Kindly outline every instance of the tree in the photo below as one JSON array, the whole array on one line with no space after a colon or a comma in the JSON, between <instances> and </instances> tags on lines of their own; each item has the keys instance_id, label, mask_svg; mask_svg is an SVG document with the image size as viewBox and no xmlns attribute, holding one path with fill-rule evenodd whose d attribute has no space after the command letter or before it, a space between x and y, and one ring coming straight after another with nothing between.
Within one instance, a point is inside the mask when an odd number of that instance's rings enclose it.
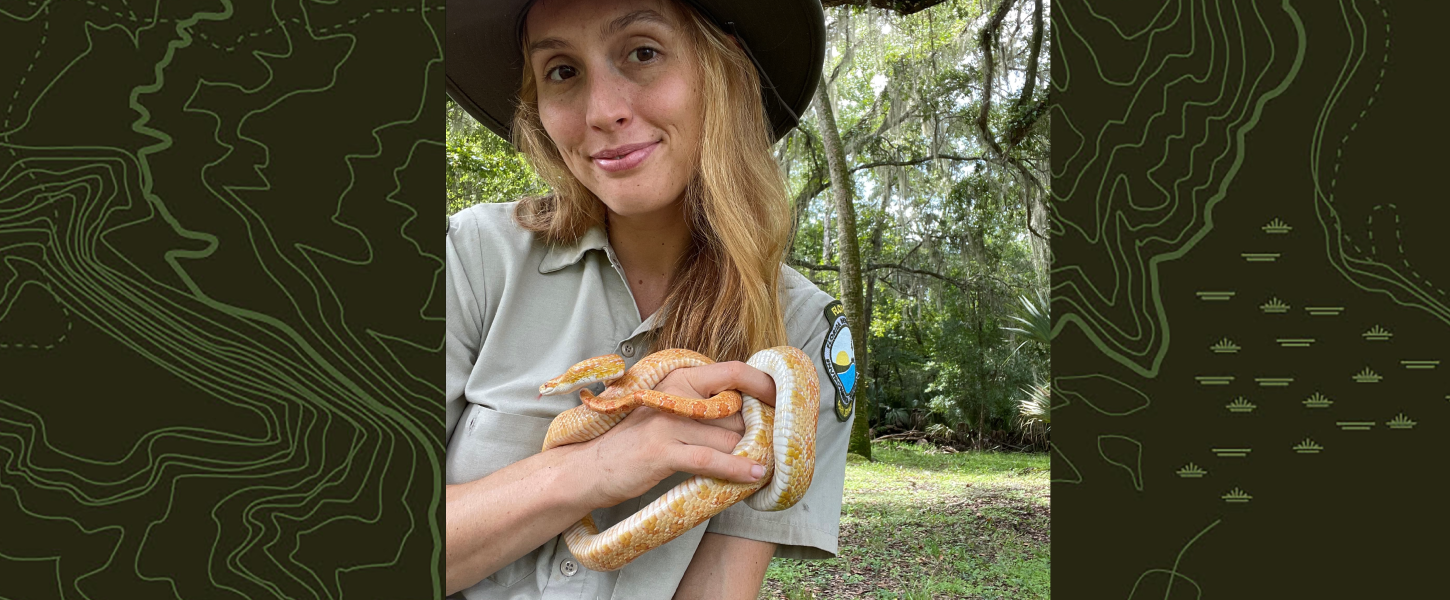
<instances>
[{"instance_id":1,"label":"tree","mask_svg":"<svg viewBox=\"0 0 1450 600\"><path fill-rule=\"evenodd\" d=\"M1014 152L1040 118L1046 114L1049 98L1045 92L1039 100L1034 98L1043 38L1044 11L1043 0L1035 0L1025 75L1019 96L1013 105L1004 131L999 134L993 131L990 122L994 85L999 65L993 48L1001 45L1002 24L1016 0L1001 0L980 33L978 42L983 57L981 74L982 98L975 124L993 162L1008 167L1019 176L1028 216L1027 224L1034 250L1034 261L1039 272L1045 276L1049 261L1049 251L1046 222L1047 213L1041 181L1025 161ZM1007 66L1004 60L1002 66L1004 77Z\"/></svg>"},{"instance_id":2,"label":"tree","mask_svg":"<svg viewBox=\"0 0 1450 600\"><path fill-rule=\"evenodd\" d=\"M772 149L790 188L793 218L787 261L824 290L841 299L853 332L859 378L851 451L868 455L870 436L897 428L931 429L942 441L988 448L1005 444L1004 431L1029 444L1044 441L1033 421L1018 418L1021 401L1047 367L1047 353L1036 345L1018 352L1018 333L1003 330L1022 296L1035 297L1045 287L1045 201L1047 180L1047 62L1035 59L1047 46L1049 24L1028 0L1007 0L987 6L965 0L925 2L827 1L827 60L812 108ZM510 146L483 129L450 125L450 209L464 202L510 200L537 181ZM466 115L449 107L468 126ZM471 134L485 139L463 142Z\"/></svg>"},{"instance_id":3,"label":"tree","mask_svg":"<svg viewBox=\"0 0 1450 600\"><path fill-rule=\"evenodd\" d=\"M864 315L861 288L860 254L856 231L856 218L853 194L854 184L849 181L845 155L835 121L829 93L829 81L823 81L817 88L814 104L820 119L820 132L825 149L837 217L839 246L841 291L840 297L850 328L859 334L853 336L854 352L857 358L856 409L859 414L853 426L849 451L870 458L868 394L860 393L865 389L868 329Z\"/></svg>"}]
</instances>

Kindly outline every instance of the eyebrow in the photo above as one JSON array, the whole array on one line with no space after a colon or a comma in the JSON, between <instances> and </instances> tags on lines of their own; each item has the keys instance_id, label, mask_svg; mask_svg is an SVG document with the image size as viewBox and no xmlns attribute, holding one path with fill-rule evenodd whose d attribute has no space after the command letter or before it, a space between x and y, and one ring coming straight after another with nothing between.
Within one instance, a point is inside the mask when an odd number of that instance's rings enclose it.
<instances>
[{"instance_id":1,"label":"eyebrow","mask_svg":"<svg viewBox=\"0 0 1450 600\"><path fill-rule=\"evenodd\" d=\"M657 11L650 9L642 9L628 13L605 24L601 28L601 34L605 37L613 35L635 23L648 22L656 23L669 29L673 29L672 23ZM531 55L539 50L568 48L572 45L560 38L551 37L531 43L528 50Z\"/></svg>"},{"instance_id":2,"label":"eyebrow","mask_svg":"<svg viewBox=\"0 0 1450 600\"><path fill-rule=\"evenodd\" d=\"M616 33L632 24L639 22L653 22L672 30L672 24L662 15L658 12L650 9L641 9L627 14L615 19L601 28L601 33L606 37Z\"/></svg>"}]
</instances>

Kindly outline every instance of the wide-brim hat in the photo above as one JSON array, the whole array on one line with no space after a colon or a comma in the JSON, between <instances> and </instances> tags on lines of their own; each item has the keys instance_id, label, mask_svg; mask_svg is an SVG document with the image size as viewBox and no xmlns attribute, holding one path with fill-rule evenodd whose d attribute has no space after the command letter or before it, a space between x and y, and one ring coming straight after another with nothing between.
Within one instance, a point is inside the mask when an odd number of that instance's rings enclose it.
<instances>
[{"instance_id":1,"label":"wide-brim hat","mask_svg":"<svg viewBox=\"0 0 1450 600\"><path fill-rule=\"evenodd\" d=\"M761 81L763 101L775 140L799 123L799 117L809 106L820 78L825 54L824 14L819 0L685 0L727 33L735 35L757 66ZM533 0L446 0L445 78L449 97L484 126L508 140L523 70L520 37L523 20Z\"/></svg>"}]
</instances>

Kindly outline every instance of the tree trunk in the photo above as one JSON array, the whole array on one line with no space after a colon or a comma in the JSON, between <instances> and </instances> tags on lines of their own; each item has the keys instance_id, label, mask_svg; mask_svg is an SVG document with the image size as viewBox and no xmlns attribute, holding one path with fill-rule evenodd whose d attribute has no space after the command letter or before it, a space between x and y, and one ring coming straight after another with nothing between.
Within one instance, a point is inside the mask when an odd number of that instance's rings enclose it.
<instances>
[{"instance_id":1,"label":"tree trunk","mask_svg":"<svg viewBox=\"0 0 1450 600\"><path fill-rule=\"evenodd\" d=\"M859 362L865 359L868 330L864 320L861 267L853 198L853 187L826 82L817 87L814 103L820 119L819 130L825 151L836 212L838 257L840 266L839 287L841 300L851 330L855 354L859 357L857 374L861 378L855 384L856 419L852 430L849 451L870 458L871 454L869 435L867 383Z\"/></svg>"},{"instance_id":2,"label":"tree trunk","mask_svg":"<svg viewBox=\"0 0 1450 600\"><path fill-rule=\"evenodd\" d=\"M892 192L892 183L895 178L889 170L881 193L880 214L872 226L871 237L871 253L869 257L868 264L878 261L882 254L884 224L889 217ZM864 328L861 334L868 339L866 345L868 353L858 356L858 369L864 372L873 365L869 355L869 331L874 320L874 298L877 280L876 272L874 270L868 275L865 287L864 310ZM873 412L877 406L873 404ZM868 421L871 414L867 413Z\"/></svg>"},{"instance_id":3,"label":"tree trunk","mask_svg":"<svg viewBox=\"0 0 1450 600\"><path fill-rule=\"evenodd\" d=\"M823 229L821 264L828 264L831 262L832 248L832 238L830 229L832 209L828 204L823 212L823 219L822 223Z\"/></svg>"},{"instance_id":4,"label":"tree trunk","mask_svg":"<svg viewBox=\"0 0 1450 600\"><path fill-rule=\"evenodd\" d=\"M1029 214L1028 222L1029 230L1029 238L1034 266L1042 282L1048 281L1051 260L1051 251L1048 237L1049 233L1048 210L1045 200L1045 191L1040 186L1028 184L1024 186Z\"/></svg>"}]
</instances>

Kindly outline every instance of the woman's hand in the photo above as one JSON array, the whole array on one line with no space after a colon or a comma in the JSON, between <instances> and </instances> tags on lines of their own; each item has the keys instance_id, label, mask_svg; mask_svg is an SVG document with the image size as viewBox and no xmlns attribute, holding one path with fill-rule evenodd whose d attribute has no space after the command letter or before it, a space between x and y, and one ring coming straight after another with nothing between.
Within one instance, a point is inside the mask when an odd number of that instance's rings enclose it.
<instances>
[{"instance_id":1,"label":"woman's hand","mask_svg":"<svg viewBox=\"0 0 1450 600\"><path fill-rule=\"evenodd\" d=\"M775 406L775 383L770 376L740 361L731 361L690 368L676 369L666 376L654 389L661 392L681 397L706 398L727 390L736 390L755 398L768 405ZM746 431L743 418L738 412L727 417L699 422L727 429L741 435Z\"/></svg>"},{"instance_id":2,"label":"woman's hand","mask_svg":"<svg viewBox=\"0 0 1450 600\"><path fill-rule=\"evenodd\" d=\"M763 467L750 459L730 454L744 433L743 420L738 414L710 421L698 421L641 406L602 436L575 447L570 463L577 466L591 489L591 503L606 508L641 495L675 472L685 472L739 482L754 482L763 474ZM705 398L725 390L735 389L773 405L775 392L774 380L762 372L737 361L674 370L654 390L683 397Z\"/></svg>"}]
</instances>

